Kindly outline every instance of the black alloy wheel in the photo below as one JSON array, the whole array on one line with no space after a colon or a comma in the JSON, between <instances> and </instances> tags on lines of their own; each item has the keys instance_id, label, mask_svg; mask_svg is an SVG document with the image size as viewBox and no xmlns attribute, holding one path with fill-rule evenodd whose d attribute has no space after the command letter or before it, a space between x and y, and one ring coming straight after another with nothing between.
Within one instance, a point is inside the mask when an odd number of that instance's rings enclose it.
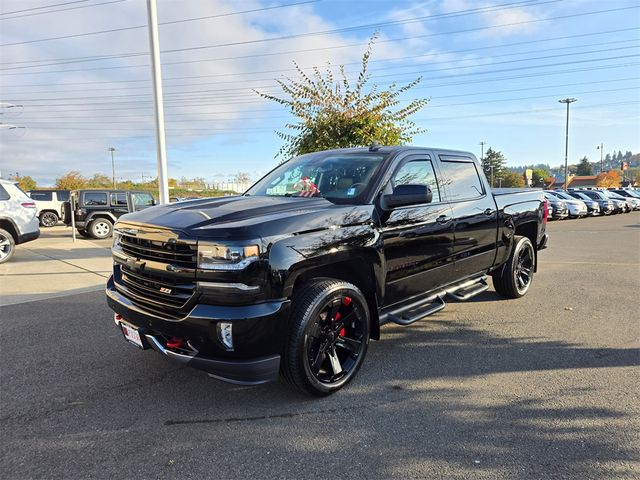
<instances>
[{"instance_id":1,"label":"black alloy wheel","mask_svg":"<svg viewBox=\"0 0 640 480\"><path fill-rule=\"evenodd\" d=\"M510 298L519 298L525 295L531 286L534 277L536 257L534 248L530 239L522 236L515 236L513 240L514 244L510 255L507 261L502 267L491 274L496 292L505 297Z\"/></svg>"},{"instance_id":2,"label":"black alloy wheel","mask_svg":"<svg viewBox=\"0 0 640 480\"><path fill-rule=\"evenodd\" d=\"M318 396L328 395L341 388L353 378L363 362L367 349L370 335L369 314L366 299L357 287L347 282L329 279L315 281L300 289L301 298L294 298L294 306L292 314L292 327L282 366L282 372L285 379L300 389Z\"/></svg>"},{"instance_id":3,"label":"black alloy wheel","mask_svg":"<svg viewBox=\"0 0 640 480\"><path fill-rule=\"evenodd\" d=\"M532 280L533 276L534 261L535 255L531 241L524 243L518 251L514 274L517 289L522 294L526 293Z\"/></svg>"},{"instance_id":4,"label":"black alloy wheel","mask_svg":"<svg viewBox=\"0 0 640 480\"><path fill-rule=\"evenodd\" d=\"M365 346L363 341L364 335L364 313L348 294L341 294L325 304L313 322L305 341L305 349L307 364L311 374L320 382L328 384L334 384L346 377L357 363Z\"/></svg>"}]
</instances>

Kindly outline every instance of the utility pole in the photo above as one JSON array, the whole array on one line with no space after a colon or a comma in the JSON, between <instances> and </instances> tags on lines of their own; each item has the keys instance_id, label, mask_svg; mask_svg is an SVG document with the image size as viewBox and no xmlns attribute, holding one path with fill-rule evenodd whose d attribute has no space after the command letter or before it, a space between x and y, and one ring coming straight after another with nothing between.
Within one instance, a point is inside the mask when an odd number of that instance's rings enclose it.
<instances>
[{"instance_id":1,"label":"utility pole","mask_svg":"<svg viewBox=\"0 0 640 480\"><path fill-rule=\"evenodd\" d=\"M109 147L108 151L111 153L112 167L112 173L113 189L116 190L117 188L115 172L115 170L114 153L116 149L113 147Z\"/></svg>"},{"instance_id":2,"label":"utility pole","mask_svg":"<svg viewBox=\"0 0 640 480\"><path fill-rule=\"evenodd\" d=\"M565 179L564 184L564 190L567 190L569 178L568 177L568 140L569 118L569 105L578 100L574 98L568 98L560 100L559 99L559 103L566 103L566 119L565 142L565 160L564 175Z\"/></svg>"},{"instance_id":3,"label":"utility pole","mask_svg":"<svg viewBox=\"0 0 640 480\"><path fill-rule=\"evenodd\" d=\"M601 157L600 166L600 172L601 174L604 173L603 164L603 143L601 143L599 147L598 145L595 149L600 150Z\"/></svg>"},{"instance_id":4,"label":"utility pole","mask_svg":"<svg viewBox=\"0 0 640 480\"><path fill-rule=\"evenodd\" d=\"M154 100L156 132L157 154L158 182L160 204L169 204L169 197L167 171L166 149L164 119L164 114L161 71L160 54L158 35L157 10L156 0L147 0L148 25L152 73L154 92Z\"/></svg>"}]
</instances>

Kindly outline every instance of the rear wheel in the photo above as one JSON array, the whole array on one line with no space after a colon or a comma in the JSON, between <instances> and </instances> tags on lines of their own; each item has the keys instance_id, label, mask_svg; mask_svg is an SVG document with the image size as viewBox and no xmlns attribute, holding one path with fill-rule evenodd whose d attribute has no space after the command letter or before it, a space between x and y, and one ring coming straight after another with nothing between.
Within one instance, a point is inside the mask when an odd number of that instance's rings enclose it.
<instances>
[{"instance_id":1,"label":"rear wheel","mask_svg":"<svg viewBox=\"0 0 640 480\"><path fill-rule=\"evenodd\" d=\"M55 226L58 223L59 219L58 215L54 212L43 212L40 216L40 225L47 228Z\"/></svg>"},{"instance_id":2,"label":"rear wheel","mask_svg":"<svg viewBox=\"0 0 640 480\"><path fill-rule=\"evenodd\" d=\"M112 234L113 225L108 219L100 218L97 219L92 221L88 229L92 236L97 239L104 239L110 237Z\"/></svg>"},{"instance_id":3,"label":"rear wheel","mask_svg":"<svg viewBox=\"0 0 640 480\"><path fill-rule=\"evenodd\" d=\"M525 295L530 287L533 279L535 267L535 250L529 238L521 236L514 236L514 246L509 258L503 267L492 273L492 276L495 290L501 295L508 298L519 298Z\"/></svg>"},{"instance_id":4,"label":"rear wheel","mask_svg":"<svg viewBox=\"0 0 640 480\"><path fill-rule=\"evenodd\" d=\"M3 263L9 260L13 255L15 251L15 241L12 235L4 229L0 229L0 263Z\"/></svg>"},{"instance_id":5,"label":"rear wheel","mask_svg":"<svg viewBox=\"0 0 640 480\"><path fill-rule=\"evenodd\" d=\"M309 283L299 290L300 297L294 299L289 337L285 349L281 372L286 381L304 391L319 396L329 395L341 388L354 378L366 355L370 333L370 322L368 306L365 297L356 286L344 281L325 279Z\"/></svg>"}]
</instances>

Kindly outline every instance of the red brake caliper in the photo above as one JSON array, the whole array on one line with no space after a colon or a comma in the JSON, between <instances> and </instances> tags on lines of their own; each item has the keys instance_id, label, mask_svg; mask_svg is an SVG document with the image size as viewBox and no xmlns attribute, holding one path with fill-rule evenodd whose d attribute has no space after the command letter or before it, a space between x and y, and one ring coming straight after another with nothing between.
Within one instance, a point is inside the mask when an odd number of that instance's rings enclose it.
<instances>
[{"instance_id":1,"label":"red brake caliper","mask_svg":"<svg viewBox=\"0 0 640 480\"><path fill-rule=\"evenodd\" d=\"M342 305L348 306L350 305L352 301L352 297L344 297L342 301ZM345 328L344 327L339 331L339 336L344 336L346 332ZM340 313L337 313L336 318L336 322L341 317Z\"/></svg>"}]
</instances>

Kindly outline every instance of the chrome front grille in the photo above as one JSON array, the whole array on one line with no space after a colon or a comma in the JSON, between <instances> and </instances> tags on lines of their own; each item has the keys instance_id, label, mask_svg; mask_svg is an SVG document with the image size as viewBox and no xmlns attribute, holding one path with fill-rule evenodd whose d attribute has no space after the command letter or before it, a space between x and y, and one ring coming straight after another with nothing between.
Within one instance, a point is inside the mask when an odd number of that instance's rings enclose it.
<instances>
[{"instance_id":1,"label":"chrome front grille","mask_svg":"<svg viewBox=\"0 0 640 480\"><path fill-rule=\"evenodd\" d=\"M114 271L114 281L116 289L138 307L171 318L182 318L188 311L190 302L196 291L195 271L197 263L197 243L175 239L168 231L156 232L143 232L133 235L119 231L114 253L117 265ZM178 275L171 272L174 266L193 271L192 275Z\"/></svg>"},{"instance_id":2,"label":"chrome front grille","mask_svg":"<svg viewBox=\"0 0 640 480\"><path fill-rule=\"evenodd\" d=\"M120 235L119 241L120 247L125 254L139 259L143 259L172 264L182 267L195 269L197 265L197 248L195 244L180 243L176 242L153 240L126 235Z\"/></svg>"}]
</instances>

